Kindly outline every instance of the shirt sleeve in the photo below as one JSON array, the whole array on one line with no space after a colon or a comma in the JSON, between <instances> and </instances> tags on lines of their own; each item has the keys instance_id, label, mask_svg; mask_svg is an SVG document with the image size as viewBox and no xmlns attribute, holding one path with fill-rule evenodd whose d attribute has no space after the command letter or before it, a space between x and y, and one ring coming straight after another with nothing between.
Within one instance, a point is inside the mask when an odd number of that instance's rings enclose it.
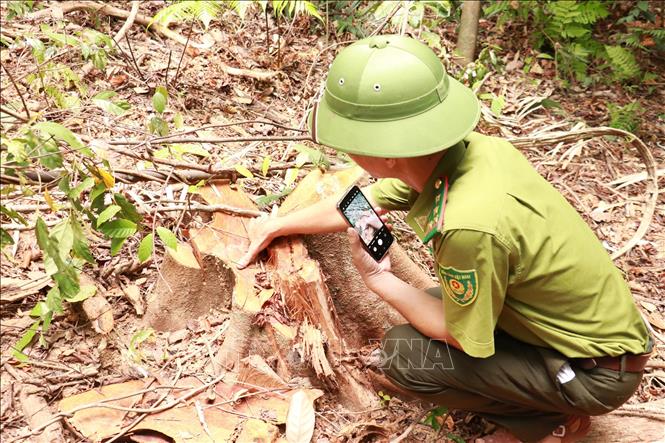
<instances>
[{"instance_id":1,"label":"shirt sleeve","mask_svg":"<svg viewBox=\"0 0 665 443\"><path fill-rule=\"evenodd\" d=\"M418 193L400 180L392 178L386 178L379 180L368 187L367 190L373 201L383 209L394 210L409 210L417 197Z\"/></svg>"},{"instance_id":2,"label":"shirt sleeve","mask_svg":"<svg viewBox=\"0 0 665 443\"><path fill-rule=\"evenodd\" d=\"M450 335L457 340L468 355L483 358L494 355L494 331L505 300L509 271L509 249L491 234L470 230L454 230L446 232L436 253L437 273L441 286L447 328Z\"/></svg>"}]
</instances>

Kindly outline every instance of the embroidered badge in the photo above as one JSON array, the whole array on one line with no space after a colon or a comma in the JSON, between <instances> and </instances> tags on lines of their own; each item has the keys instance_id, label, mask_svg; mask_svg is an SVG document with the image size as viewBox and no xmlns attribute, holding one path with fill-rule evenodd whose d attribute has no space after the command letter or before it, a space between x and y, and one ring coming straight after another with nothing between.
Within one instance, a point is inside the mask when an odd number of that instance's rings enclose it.
<instances>
[{"instance_id":1,"label":"embroidered badge","mask_svg":"<svg viewBox=\"0 0 665 443\"><path fill-rule=\"evenodd\" d=\"M442 285L447 295L456 303L461 306L465 306L470 304L476 299L478 290L477 274L476 270L458 270L452 267L440 267L439 272Z\"/></svg>"}]
</instances>

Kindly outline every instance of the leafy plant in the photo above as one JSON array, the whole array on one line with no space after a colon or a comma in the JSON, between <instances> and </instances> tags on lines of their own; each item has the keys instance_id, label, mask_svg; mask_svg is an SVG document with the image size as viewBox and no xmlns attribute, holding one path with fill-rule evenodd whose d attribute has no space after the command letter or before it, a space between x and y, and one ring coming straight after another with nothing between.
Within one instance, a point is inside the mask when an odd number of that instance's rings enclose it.
<instances>
[{"instance_id":1,"label":"leafy plant","mask_svg":"<svg viewBox=\"0 0 665 443\"><path fill-rule=\"evenodd\" d=\"M447 407L440 406L429 411L423 419L422 423L427 425L431 427L437 431L441 428L441 426L438 419L447 417L448 411Z\"/></svg>"},{"instance_id":2,"label":"leafy plant","mask_svg":"<svg viewBox=\"0 0 665 443\"><path fill-rule=\"evenodd\" d=\"M498 16L497 21L500 27L509 22L520 21L527 22L532 28L531 34L535 48L544 54L551 53L555 61L559 73L564 80L574 79L585 85L601 80L615 80L625 82L636 81L644 76L634 54L634 49L646 49L645 43L651 47L655 47L665 42L665 31L658 29L642 29L620 34L611 41L601 42L594 35L597 25L610 17L611 10L616 7L615 3L592 0L588 1L568 0L527 1L517 2L506 1L491 2L483 11L487 17ZM635 8L625 17L616 21L615 25L625 22L626 17L637 17L644 13L644 19L655 20L655 16L648 15L650 5L646 2L637 2Z\"/></svg>"},{"instance_id":3,"label":"leafy plant","mask_svg":"<svg viewBox=\"0 0 665 443\"><path fill-rule=\"evenodd\" d=\"M633 102L624 106L619 106L613 103L608 103L608 109L610 116L610 121L609 126L619 129L634 133L639 129L640 121L639 117L643 110L638 102Z\"/></svg>"},{"instance_id":4,"label":"leafy plant","mask_svg":"<svg viewBox=\"0 0 665 443\"><path fill-rule=\"evenodd\" d=\"M145 328L147 329L142 329L133 334L128 347L128 353L131 359L137 363L140 363L143 359L143 355L139 348L140 348L140 345L153 336L156 332L151 328Z\"/></svg>"},{"instance_id":5,"label":"leafy plant","mask_svg":"<svg viewBox=\"0 0 665 443\"><path fill-rule=\"evenodd\" d=\"M378 395L382 406L387 406L392 398L389 394L385 393L382 391L378 391L377 394Z\"/></svg>"},{"instance_id":6,"label":"leafy plant","mask_svg":"<svg viewBox=\"0 0 665 443\"><path fill-rule=\"evenodd\" d=\"M278 19L284 16L293 17L302 14L312 16L322 21L323 19L314 3L304 0L236 0L224 1L202 0L185 0L183 1L175 1L155 14L150 24L155 23L166 25L172 22L180 22L192 20L198 20L207 29L212 21L217 18L224 9L231 9L244 19L248 10L258 4L263 11L272 10L274 16Z\"/></svg>"},{"instance_id":7,"label":"leafy plant","mask_svg":"<svg viewBox=\"0 0 665 443\"><path fill-rule=\"evenodd\" d=\"M168 92L166 88L158 85L152 98L153 107L157 114L150 119L148 128L151 133L160 135L161 136L166 136L169 132L168 124L162 117L168 103Z\"/></svg>"},{"instance_id":8,"label":"leafy plant","mask_svg":"<svg viewBox=\"0 0 665 443\"><path fill-rule=\"evenodd\" d=\"M26 182L24 171L37 169L41 166L61 175L56 188L50 185L44 188L44 198L52 212L65 216L54 226L48 226L41 217L37 218L35 229L37 243L43 254L45 271L53 280L53 285L44 299L38 302L30 312L35 321L14 346L15 358L25 361L28 357L22 352L37 336L41 345L46 345L45 335L56 315L63 312L64 302L80 302L93 295L97 289L93 286L80 284L80 273L88 266L94 266L98 263L89 243L89 238L104 239L110 243L112 256L118 254L127 240L145 229L142 224L142 217L134 206L115 186L115 180L109 164L103 155L99 156L76 136L73 132L59 123L48 121L26 123L13 138L3 136L1 140L0 161L3 167L3 174L17 179L18 183ZM152 254L154 247L153 233L147 233L138 248L139 261L145 261ZM157 227L156 231L160 240L166 247L173 248L178 247L176 237L171 231L163 227ZM2 204L0 210L2 217L23 224L28 223L20 214ZM3 246L14 243L12 237L3 228L0 232L0 241ZM108 93L100 93L93 100L109 101L115 96ZM26 194L30 192L30 187L26 186L22 188ZM122 101L111 102L121 108ZM158 108L161 99L156 98ZM98 104L108 108L109 104Z\"/></svg>"},{"instance_id":9,"label":"leafy plant","mask_svg":"<svg viewBox=\"0 0 665 443\"><path fill-rule=\"evenodd\" d=\"M7 20L22 16L29 12L33 11L34 5L34 0L14 0L7 3L8 12L7 16Z\"/></svg>"},{"instance_id":10,"label":"leafy plant","mask_svg":"<svg viewBox=\"0 0 665 443\"><path fill-rule=\"evenodd\" d=\"M103 91L93 96L91 100L95 105L101 109L114 115L119 116L125 114L130 108L130 104L125 100L119 100L113 101L112 99L116 97L117 93L113 91Z\"/></svg>"}]
</instances>

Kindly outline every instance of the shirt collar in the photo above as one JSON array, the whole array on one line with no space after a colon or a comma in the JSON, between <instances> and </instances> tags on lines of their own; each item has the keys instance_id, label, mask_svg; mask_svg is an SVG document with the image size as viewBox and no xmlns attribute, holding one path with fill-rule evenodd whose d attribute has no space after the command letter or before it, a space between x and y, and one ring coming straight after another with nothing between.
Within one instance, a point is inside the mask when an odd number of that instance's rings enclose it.
<instances>
[{"instance_id":1,"label":"shirt collar","mask_svg":"<svg viewBox=\"0 0 665 443\"><path fill-rule=\"evenodd\" d=\"M447 149L445 154L441 159L428 179L425 186L414 203L406 218L406 221L422 241L429 231L428 226L430 214L434 209L434 202L438 194L443 198L444 181L447 176L449 180L467 151L465 141L461 141L454 146Z\"/></svg>"}]
</instances>

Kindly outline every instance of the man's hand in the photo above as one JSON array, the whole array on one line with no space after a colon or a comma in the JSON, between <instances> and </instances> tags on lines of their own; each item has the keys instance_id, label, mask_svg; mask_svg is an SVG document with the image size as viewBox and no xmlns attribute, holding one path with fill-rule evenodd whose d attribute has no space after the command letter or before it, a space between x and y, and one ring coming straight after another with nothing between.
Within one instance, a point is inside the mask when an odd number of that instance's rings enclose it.
<instances>
[{"instance_id":1,"label":"man's hand","mask_svg":"<svg viewBox=\"0 0 665 443\"><path fill-rule=\"evenodd\" d=\"M238 269L242 269L248 266L251 262L255 260L256 256L270 244L274 238L279 237L279 222L276 216L274 209L269 217L263 216L250 220L247 229L250 241L250 244L246 253L237 263Z\"/></svg>"},{"instance_id":2,"label":"man's hand","mask_svg":"<svg viewBox=\"0 0 665 443\"><path fill-rule=\"evenodd\" d=\"M351 247L352 259L362 278L366 285L371 289L373 281L382 277L382 276L391 272L391 266L389 254L385 255L381 262L376 262L364 248L356 231L352 228L348 228L347 233Z\"/></svg>"}]
</instances>

